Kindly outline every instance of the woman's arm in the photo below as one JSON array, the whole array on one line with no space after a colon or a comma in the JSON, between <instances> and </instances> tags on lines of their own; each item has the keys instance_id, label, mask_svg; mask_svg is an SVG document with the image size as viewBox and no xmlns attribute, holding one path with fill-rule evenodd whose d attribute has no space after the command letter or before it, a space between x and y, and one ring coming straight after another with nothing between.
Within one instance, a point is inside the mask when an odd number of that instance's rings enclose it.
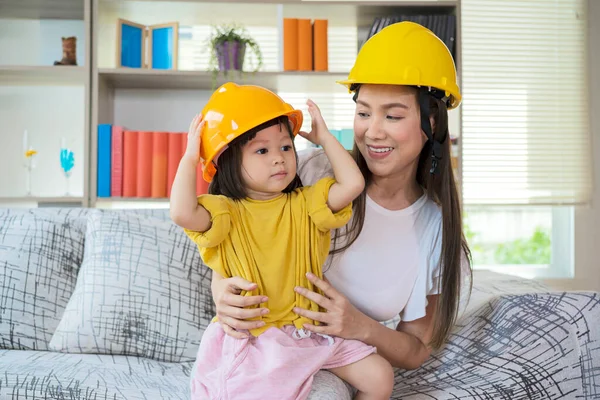
<instances>
[{"instance_id":1,"label":"woman's arm","mask_svg":"<svg viewBox=\"0 0 600 400\"><path fill-rule=\"evenodd\" d=\"M322 290L325 296L301 287L294 289L300 294L322 306L327 312L314 312L303 309L295 308L294 312L307 318L319 321L325 324L317 326L305 324L305 328L313 332L341 337L347 339L353 339L360 340L377 348L378 353L388 360L393 367L407 369L417 369L430 356L431 348L427 345L432 338L435 314L437 307L437 296L428 296L428 303L425 317L414 321L400 323L396 330L388 328L357 310L348 300L327 282L309 273L308 279L316 286Z\"/></svg>"},{"instance_id":2,"label":"woman's arm","mask_svg":"<svg viewBox=\"0 0 600 400\"><path fill-rule=\"evenodd\" d=\"M174 223L184 228L195 231L204 232L210 229L211 225L211 217L209 212L203 207L199 205L196 196L196 172L199 159L200 137L200 133L205 123L202 119L200 115L195 117L190 126L186 151L179 164L177 172L172 185L170 200L170 216Z\"/></svg>"},{"instance_id":3,"label":"woman's arm","mask_svg":"<svg viewBox=\"0 0 600 400\"><path fill-rule=\"evenodd\" d=\"M395 330L389 329L380 323L369 318L369 322L365 329L364 335L365 337L364 341L369 344L376 347L379 353L391 363L394 367L406 369L417 369L429 358L432 349L428 345L433 335L434 317L437 307L437 301L438 295L428 296L428 303L425 317L413 321L405 322L400 322Z\"/></svg>"},{"instance_id":4,"label":"woman's arm","mask_svg":"<svg viewBox=\"0 0 600 400\"><path fill-rule=\"evenodd\" d=\"M308 100L308 110L311 116L312 122L312 129L310 133L300 132L301 135L313 143L322 146L334 172L335 182L329 189L327 205L334 213L340 211L349 204L363 191L365 184L364 178L357 165L349 153L331 133L322 117L319 108L312 100Z\"/></svg>"}]
</instances>

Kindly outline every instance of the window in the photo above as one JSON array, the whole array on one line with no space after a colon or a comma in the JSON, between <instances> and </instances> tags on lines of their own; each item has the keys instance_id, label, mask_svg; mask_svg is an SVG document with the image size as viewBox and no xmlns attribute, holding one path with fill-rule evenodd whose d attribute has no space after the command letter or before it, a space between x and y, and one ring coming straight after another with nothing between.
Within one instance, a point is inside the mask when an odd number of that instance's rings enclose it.
<instances>
[{"instance_id":1,"label":"window","mask_svg":"<svg viewBox=\"0 0 600 400\"><path fill-rule=\"evenodd\" d=\"M462 183L466 230L473 253L475 267L490 268L531 277L561 277L573 275L573 205L589 202L591 193L591 159L588 120L586 44L586 0L567 0L550 2L543 0L462 0L462 36L462 73L464 100L462 106Z\"/></svg>"},{"instance_id":2,"label":"window","mask_svg":"<svg viewBox=\"0 0 600 400\"><path fill-rule=\"evenodd\" d=\"M469 243L475 269L488 269L529 278L549 278L568 277L573 275L573 207L533 207L487 206L465 206L464 224L465 234Z\"/></svg>"}]
</instances>

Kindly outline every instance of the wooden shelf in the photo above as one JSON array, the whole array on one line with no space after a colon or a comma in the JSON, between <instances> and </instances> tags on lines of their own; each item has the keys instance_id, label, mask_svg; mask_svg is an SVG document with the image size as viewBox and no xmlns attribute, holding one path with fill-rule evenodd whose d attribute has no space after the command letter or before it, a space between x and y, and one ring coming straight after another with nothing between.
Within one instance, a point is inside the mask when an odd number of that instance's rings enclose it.
<instances>
[{"instance_id":1,"label":"wooden shelf","mask_svg":"<svg viewBox=\"0 0 600 400\"><path fill-rule=\"evenodd\" d=\"M4 84L27 85L38 84L49 85L81 85L85 84L87 69L81 66L0 66L0 83Z\"/></svg>"},{"instance_id":2,"label":"wooden shelf","mask_svg":"<svg viewBox=\"0 0 600 400\"><path fill-rule=\"evenodd\" d=\"M101 209L155 209L169 209L169 198L147 198L115 197L103 197L101 198L97 198L91 202L90 206Z\"/></svg>"},{"instance_id":3,"label":"wooden shelf","mask_svg":"<svg viewBox=\"0 0 600 400\"><path fill-rule=\"evenodd\" d=\"M49 203L62 204L69 203L67 204L78 203L83 203L83 197L72 197L66 196L48 197L26 196L21 197L0 197L0 203Z\"/></svg>"},{"instance_id":4,"label":"wooden shelf","mask_svg":"<svg viewBox=\"0 0 600 400\"><path fill-rule=\"evenodd\" d=\"M95 202L99 202L125 202L129 203L132 202L169 202L169 198L152 198L130 197L98 197Z\"/></svg>"},{"instance_id":5,"label":"wooden shelf","mask_svg":"<svg viewBox=\"0 0 600 400\"><path fill-rule=\"evenodd\" d=\"M48 19L71 20L84 20L84 2L81 0L0 0L0 17L10 19Z\"/></svg>"},{"instance_id":6,"label":"wooden shelf","mask_svg":"<svg viewBox=\"0 0 600 400\"><path fill-rule=\"evenodd\" d=\"M212 71L189 71L119 68L113 69L105 68L99 70L100 79L104 80L108 85L114 88L159 89L180 89L213 90L224 82L231 81L241 84L256 84L274 90L292 90L301 87L315 91L331 91L333 87L338 86L334 81L346 78L348 73L338 72L320 72L314 71L298 72L294 71L286 72L245 72L241 75L236 72L230 72L226 78L220 73L216 78L216 84Z\"/></svg>"}]
</instances>

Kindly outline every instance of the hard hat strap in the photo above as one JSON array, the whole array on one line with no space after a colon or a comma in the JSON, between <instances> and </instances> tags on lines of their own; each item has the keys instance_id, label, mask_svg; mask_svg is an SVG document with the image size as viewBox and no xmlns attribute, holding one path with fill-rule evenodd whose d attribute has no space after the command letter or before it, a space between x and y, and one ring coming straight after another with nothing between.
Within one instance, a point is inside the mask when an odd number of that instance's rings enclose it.
<instances>
[{"instance_id":1,"label":"hard hat strap","mask_svg":"<svg viewBox=\"0 0 600 400\"><path fill-rule=\"evenodd\" d=\"M439 91L433 90L433 92L430 88L424 87L419 87L418 99L420 108L421 122L421 128L425 133L429 141L432 145L432 152L431 156L432 158L430 174L435 174L439 173L439 162L442 158L442 145L446 139L446 133L444 132L444 136L440 139L435 138L431 128L430 117L431 112L430 107L430 96L432 96L442 100L439 96Z\"/></svg>"}]
</instances>

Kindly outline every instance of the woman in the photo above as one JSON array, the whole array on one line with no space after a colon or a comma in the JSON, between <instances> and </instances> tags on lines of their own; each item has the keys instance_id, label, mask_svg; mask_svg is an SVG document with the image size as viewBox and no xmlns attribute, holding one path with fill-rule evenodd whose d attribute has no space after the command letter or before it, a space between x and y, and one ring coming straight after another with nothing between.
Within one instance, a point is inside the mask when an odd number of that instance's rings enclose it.
<instances>
[{"instance_id":1,"label":"woman","mask_svg":"<svg viewBox=\"0 0 600 400\"><path fill-rule=\"evenodd\" d=\"M443 345L455 321L463 279L470 276L470 253L463 234L459 198L450 164L450 143L447 122L447 110L458 106L461 99L454 62L446 46L431 32L418 24L403 22L387 27L368 40L361 49L347 80L341 82L353 93L356 106L353 155L366 181L366 188L353 205L353 220L335 234L324 281L309 276L310 281L323 292L324 296L304 288L295 288L300 294L318 303L326 312L319 313L297 308L298 314L323 322L320 326L305 326L313 332L360 340L372 346L396 368L417 369L430 355L431 351ZM214 280L212 285L219 318L231 336L242 337L243 330L255 328L255 322L245 320L263 313L263 308L243 309L260 303L260 298L238 296L241 290L253 290L254 284L238 278ZM300 176L306 185L331 172L325 157L319 152L313 152L300 159ZM399 315L401 319L395 331L379 323Z\"/></svg>"}]
</instances>

